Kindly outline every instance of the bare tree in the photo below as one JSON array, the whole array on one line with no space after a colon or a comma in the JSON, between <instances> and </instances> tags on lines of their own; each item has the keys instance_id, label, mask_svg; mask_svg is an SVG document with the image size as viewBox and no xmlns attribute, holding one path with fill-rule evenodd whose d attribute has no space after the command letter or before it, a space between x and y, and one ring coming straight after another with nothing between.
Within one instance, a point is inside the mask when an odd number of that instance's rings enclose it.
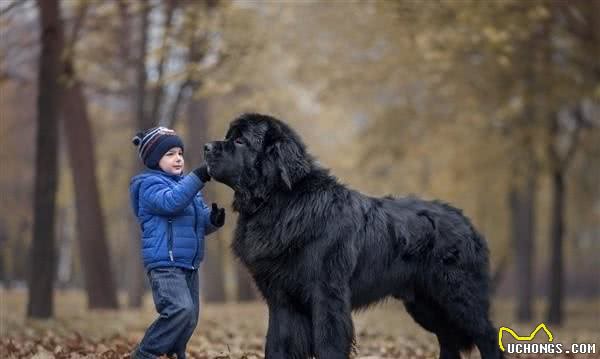
<instances>
[{"instance_id":1,"label":"bare tree","mask_svg":"<svg viewBox=\"0 0 600 359\"><path fill-rule=\"evenodd\" d=\"M172 32L172 22L174 13L179 4L179 0L167 0L164 17L163 32L163 37L161 43L164 55L161 56L156 67L157 75L160 82L163 78L164 74L165 63L168 59L170 51L170 44L169 37ZM164 86L159 83L155 88L152 95L151 104L150 102L151 108L149 116L149 121L152 123L158 123L158 119L160 118L160 112L162 107L165 90Z\"/></svg>"},{"instance_id":2,"label":"bare tree","mask_svg":"<svg viewBox=\"0 0 600 359\"><path fill-rule=\"evenodd\" d=\"M584 131L599 127L597 97L595 103L580 95L581 99L571 106L565 106L548 118L549 140L546 147L546 151L549 162L552 198L550 227L551 239L551 251L549 267L550 279L549 305L546 314L548 323L562 324L564 317L564 242L566 223L565 217L567 199L566 186L568 172L577 151L581 144L581 139ZM600 52L600 1L581 1L567 4L554 3L553 11L560 12L561 16L556 18L555 26L563 26L587 56L583 56L576 64L578 69L589 82L593 92L600 80L600 66L598 59ZM554 53L548 52L547 61L554 55L561 52L561 49L553 49ZM568 52L562 51L561 56Z\"/></svg>"},{"instance_id":3,"label":"bare tree","mask_svg":"<svg viewBox=\"0 0 600 359\"><path fill-rule=\"evenodd\" d=\"M118 303L106 235L106 227L101 207L95 166L96 162L92 139L93 137L86 106L87 101L83 93L82 86L74 76L71 60L67 59L65 73L71 81L70 85L65 89L63 116L68 146L68 152L72 170L75 194L77 233L77 237L81 253L81 262L84 273L89 308L118 308Z\"/></svg>"},{"instance_id":4,"label":"bare tree","mask_svg":"<svg viewBox=\"0 0 600 359\"><path fill-rule=\"evenodd\" d=\"M139 38L134 65L135 77L135 88L133 104L135 113L135 124L140 129L145 129L153 125L145 115L147 77L145 59L147 53L149 18L149 9L148 4L144 3L141 10L139 22ZM128 304L130 307L137 308L141 307L145 281L141 259L141 247L139 226L131 226L131 237L129 241L130 249L130 256L132 259L128 264ZM133 173L139 172L142 168L137 157L133 162L134 164ZM133 218L131 222L137 222Z\"/></svg>"},{"instance_id":5,"label":"bare tree","mask_svg":"<svg viewBox=\"0 0 600 359\"><path fill-rule=\"evenodd\" d=\"M517 309L516 316L519 321L524 322L532 321L533 313L532 309L534 290L534 262L535 212L536 176L535 171L528 171L522 185L514 185L509 192L509 198L511 217L511 236L513 241L514 249L516 276L515 280L517 284Z\"/></svg>"},{"instance_id":6,"label":"bare tree","mask_svg":"<svg viewBox=\"0 0 600 359\"><path fill-rule=\"evenodd\" d=\"M72 170L75 195L77 234L81 255L81 264L83 269L89 308L118 308L118 302L111 264L108 244L106 237L106 228L101 206L96 173L96 159L94 147L92 130L87 108L87 102L82 85L75 72L73 61L73 50L86 15L87 6L82 6L76 15L70 36L66 44L66 54L63 65L63 76L66 83L62 102L63 106L62 113L68 148L68 155Z\"/></svg>"},{"instance_id":7,"label":"bare tree","mask_svg":"<svg viewBox=\"0 0 600 359\"><path fill-rule=\"evenodd\" d=\"M33 237L31 248L31 263L28 280L29 292L27 311L28 317L47 318L53 316L53 291L56 262L55 243L55 203L58 172L57 161L58 123L58 109L61 93L61 87L59 82L60 64L60 58L63 48L62 25L58 0L38 0L41 37L41 49L39 65L37 107L36 160L35 167L34 212Z\"/></svg>"},{"instance_id":8,"label":"bare tree","mask_svg":"<svg viewBox=\"0 0 600 359\"><path fill-rule=\"evenodd\" d=\"M550 281L549 303L547 315L547 321L556 324L561 324L564 316L563 308L564 288L564 244L566 189L566 179L570 165L579 145L582 131L586 128L592 127L592 122L586 115L583 103L556 115L551 128L551 136L553 140L549 142L547 149L551 165L551 176L552 198L550 229L551 236Z\"/></svg>"}]
</instances>

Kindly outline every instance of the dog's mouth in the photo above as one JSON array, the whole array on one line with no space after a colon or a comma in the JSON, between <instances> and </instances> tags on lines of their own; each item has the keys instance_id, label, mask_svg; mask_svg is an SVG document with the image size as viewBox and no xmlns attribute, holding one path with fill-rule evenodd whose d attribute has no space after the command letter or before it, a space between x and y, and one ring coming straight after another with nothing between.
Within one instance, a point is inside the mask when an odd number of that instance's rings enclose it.
<instances>
[{"instance_id":1,"label":"dog's mouth","mask_svg":"<svg viewBox=\"0 0 600 359\"><path fill-rule=\"evenodd\" d=\"M216 160L212 154L207 154L205 158L206 158L206 162L208 169L213 168L214 168L217 163L217 161Z\"/></svg>"},{"instance_id":2,"label":"dog's mouth","mask_svg":"<svg viewBox=\"0 0 600 359\"><path fill-rule=\"evenodd\" d=\"M216 174L218 178L219 177L219 173L220 163L221 156L217 155L213 153L209 153L205 154L205 159L207 167L208 174L212 177L215 177Z\"/></svg>"}]
</instances>

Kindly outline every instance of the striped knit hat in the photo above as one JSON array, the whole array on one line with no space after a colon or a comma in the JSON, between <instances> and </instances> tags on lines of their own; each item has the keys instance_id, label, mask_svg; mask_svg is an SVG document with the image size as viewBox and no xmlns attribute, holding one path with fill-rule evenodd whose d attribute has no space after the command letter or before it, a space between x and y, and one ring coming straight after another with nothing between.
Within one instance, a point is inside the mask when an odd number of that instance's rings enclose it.
<instances>
[{"instance_id":1,"label":"striped knit hat","mask_svg":"<svg viewBox=\"0 0 600 359\"><path fill-rule=\"evenodd\" d=\"M184 146L180 137L176 134L174 130L164 127L155 127L137 133L132 140L133 144L138 147L138 153L144 164L149 168L154 169L158 169L158 164L163 155L170 149L174 147L179 147L183 150Z\"/></svg>"}]
</instances>

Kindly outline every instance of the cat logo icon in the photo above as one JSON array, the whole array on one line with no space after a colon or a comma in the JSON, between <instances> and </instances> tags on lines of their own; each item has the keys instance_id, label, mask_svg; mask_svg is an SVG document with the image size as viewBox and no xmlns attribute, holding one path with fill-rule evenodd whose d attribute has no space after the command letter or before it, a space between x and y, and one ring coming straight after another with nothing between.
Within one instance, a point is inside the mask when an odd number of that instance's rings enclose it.
<instances>
[{"instance_id":1,"label":"cat logo icon","mask_svg":"<svg viewBox=\"0 0 600 359\"><path fill-rule=\"evenodd\" d=\"M543 322L534 329L529 336L520 336L516 334L513 330L507 327L501 327L499 331L498 338L499 346L502 351L506 351L502 341L503 335L504 332L508 332L518 341L532 341L537 333L542 330L547 334L548 338L548 342L553 342L553 335L549 330Z\"/></svg>"}]
</instances>

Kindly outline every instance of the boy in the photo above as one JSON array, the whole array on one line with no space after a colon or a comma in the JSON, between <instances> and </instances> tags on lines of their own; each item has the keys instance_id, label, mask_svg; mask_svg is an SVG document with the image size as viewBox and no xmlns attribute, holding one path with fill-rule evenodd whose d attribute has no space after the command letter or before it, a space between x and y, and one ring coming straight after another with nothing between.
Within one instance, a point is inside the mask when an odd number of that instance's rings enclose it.
<instances>
[{"instance_id":1,"label":"boy","mask_svg":"<svg viewBox=\"0 0 600 359\"><path fill-rule=\"evenodd\" d=\"M133 138L133 142L138 148L139 155L147 169L133 178L130 185L130 198L133 209L142 229L142 254L144 266L151 284L154 303L159 316L147 330L141 342L133 354L133 358L154 358L164 354L176 354L178 359L185 358L186 345L196 326L199 313L199 290L198 267L204 256L204 236L210 234L224 224L225 210L212 203L212 210L205 205L200 190L211 179L205 163L184 176L184 146L182 141L173 130L163 127L155 127L139 133Z\"/></svg>"}]
</instances>

